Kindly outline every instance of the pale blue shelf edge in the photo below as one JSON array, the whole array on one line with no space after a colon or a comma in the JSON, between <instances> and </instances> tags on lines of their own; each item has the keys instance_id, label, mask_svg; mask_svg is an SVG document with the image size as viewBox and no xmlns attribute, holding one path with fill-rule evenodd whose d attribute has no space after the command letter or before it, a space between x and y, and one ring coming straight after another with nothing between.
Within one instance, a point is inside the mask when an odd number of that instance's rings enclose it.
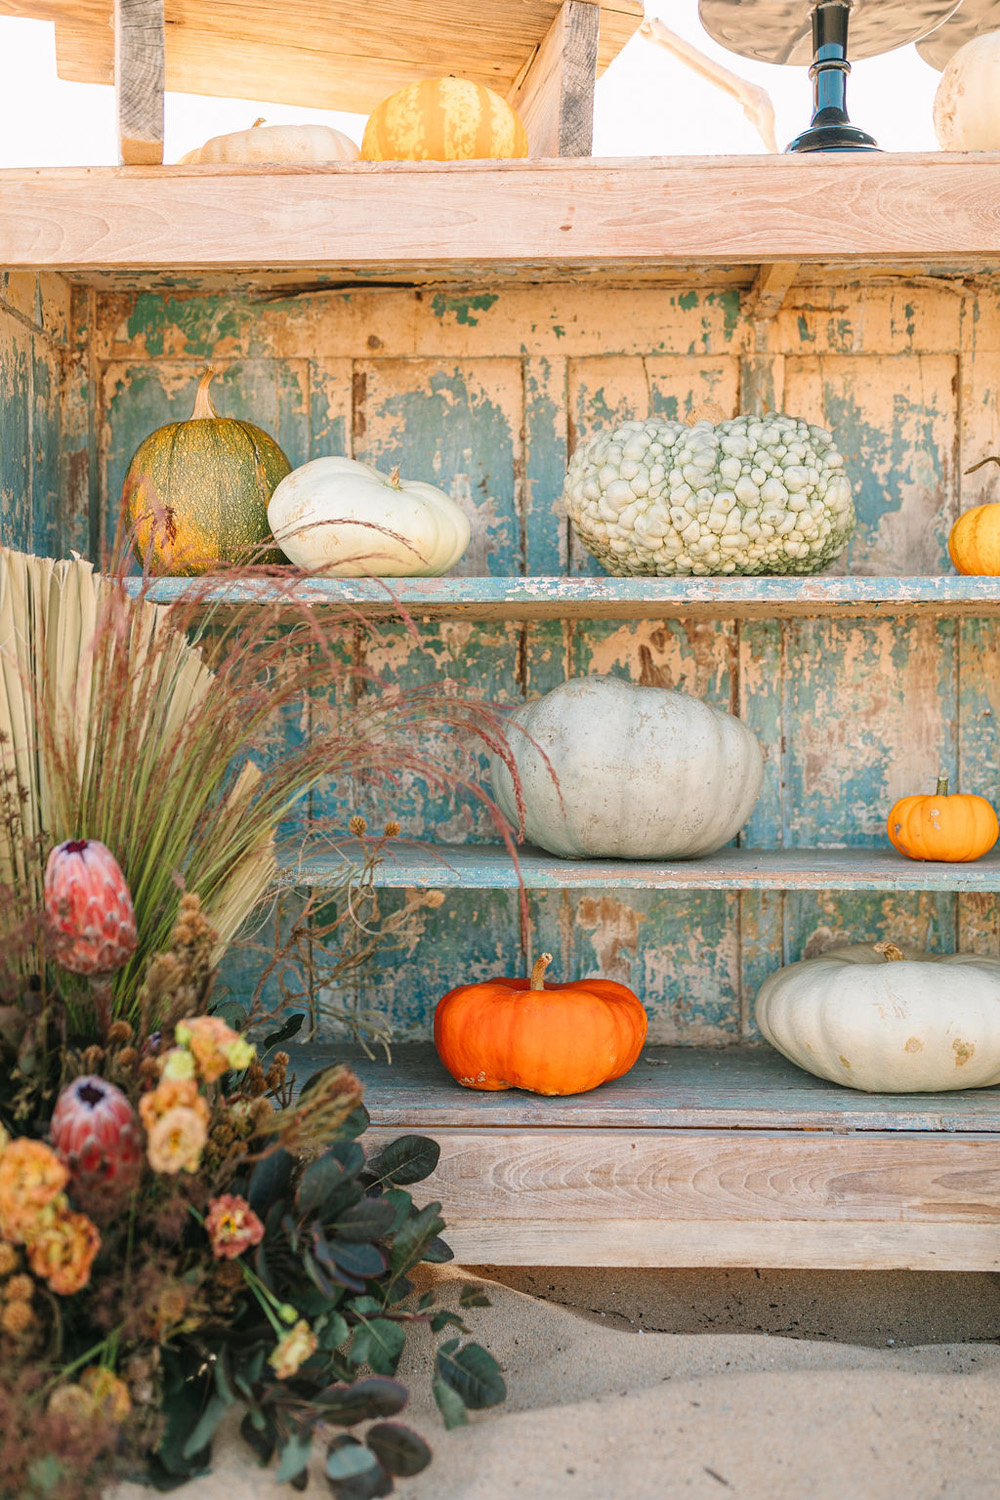
<instances>
[{"instance_id":1,"label":"pale blue shelf edge","mask_svg":"<svg viewBox=\"0 0 1000 1500\"><path fill-rule=\"evenodd\" d=\"M726 848L702 859L670 862L611 860L566 860L524 846L519 853L520 879L529 890L633 889L662 890L817 890L934 891L977 893L1000 892L1000 846L976 862L957 864L913 861L889 848L795 849ZM435 844L395 842L375 873L375 883L386 890L419 887L514 890L519 886L518 870L504 846ZM354 856L347 843L281 863L280 884L320 887L338 882Z\"/></svg>"}]
</instances>

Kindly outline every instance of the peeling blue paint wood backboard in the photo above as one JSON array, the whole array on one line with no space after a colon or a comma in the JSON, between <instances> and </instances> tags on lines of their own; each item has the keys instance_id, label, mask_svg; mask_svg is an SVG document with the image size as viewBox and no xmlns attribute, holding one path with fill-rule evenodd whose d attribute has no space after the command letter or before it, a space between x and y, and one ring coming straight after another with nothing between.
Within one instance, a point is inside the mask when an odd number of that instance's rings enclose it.
<instances>
[{"instance_id":1,"label":"peeling blue paint wood backboard","mask_svg":"<svg viewBox=\"0 0 1000 1500\"><path fill-rule=\"evenodd\" d=\"M1000 292L886 278L840 286L802 277L749 365L738 287L517 285L449 290L352 290L257 301L251 294L70 289L60 277L11 277L0 289L0 538L48 552L110 539L128 458L153 427L189 416L198 375L208 360L220 368L213 392L220 412L247 417L273 433L294 464L335 451L440 484L470 515L474 540L457 573L470 579L569 574L597 578L601 570L571 534L558 500L566 459L577 443L615 420L655 413L682 418L708 399L730 412L762 389L778 407L833 428L854 482L859 529L830 572L871 578L948 574L947 531L959 511L990 496L991 471L962 472L996 446L1000 359ZM694 693L745 718L766 748L765 788L740 840L745 848L880 847L889 804L947 770L960 788L1000 801L1000 623L992 618L945 618L902 613L886 618L441 619L422 625L419 646L402 626L384 622L367 634L346 623L329 627L385 683L439 683L513 705L578 673L609 672ZM534 951L549 947L561 975L599 972L632 984L648 1004L653 1040L697 1045L753 1040L752 997L773 967L838 941L879 940L998 951L1000 904L992 891L573 889L527 893ZM459 888L411 916L405 944L367 972L360 999L404 1037L426 1038L435 1000L456 983L524 967L515 890ZM409 779L382 802L368 786L326 785L314 809L340 822L359 809L375 823L397 817L407 838L486 844L496 840L489 818L471 797L451 798ZM405 889L381 896L386 911L407 902Z\"/></svg>"}]
</instances>

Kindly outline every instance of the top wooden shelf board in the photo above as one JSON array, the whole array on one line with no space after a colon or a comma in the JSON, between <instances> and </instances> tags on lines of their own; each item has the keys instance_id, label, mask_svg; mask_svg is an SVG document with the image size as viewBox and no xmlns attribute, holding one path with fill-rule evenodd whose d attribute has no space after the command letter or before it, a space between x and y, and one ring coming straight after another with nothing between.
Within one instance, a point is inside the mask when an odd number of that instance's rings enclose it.
<instances>
[{"instance_id":1,"label":"top wooden shelf board","mask_svg":"<svg viewBox=\"0 0 1000 1500\"><path fill-rule=\"evenodd\" d=\"M355 164L324 168L163 167L11 170L0 172L0 266L13 269L144 271L153 276L203 270L331 272L359 280L461 271L476 280L495 274L542 281L570 273L618 274L677 266L712 268L778 262L865 267L885 263L901 268L996 270L1000 261L1000 153L959 154L593 159L499 162Z\"/></svg>"},{"instance_id":2,"label":"top wooden shelf board","mask_svg":"<svg viewBox=\"0 0 1000 1500\"><path fill-rule=\"evenodd\" d=\"M491 0L487 7L470 6L461 0L364 0L284 0L278 5L258 0L165 0L165 82L167 90L239 98L262 99L308 107L367 113L384 97L410 82L447 73L468 78L506 95L524 73L560 9L560 0ZM114 84L113 0L0 0L0 15L54 21L58 76L70 82ZM643 20L640 0L601 0L598 73L615 58Z\"/></svg>"}]
</instances>

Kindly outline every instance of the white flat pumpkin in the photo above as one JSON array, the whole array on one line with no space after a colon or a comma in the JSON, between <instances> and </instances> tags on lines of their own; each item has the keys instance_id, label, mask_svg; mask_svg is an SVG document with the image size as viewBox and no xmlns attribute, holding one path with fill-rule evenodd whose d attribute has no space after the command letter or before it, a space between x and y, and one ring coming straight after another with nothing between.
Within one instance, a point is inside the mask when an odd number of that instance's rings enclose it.
<instances>
[{"instance_id":1,"label":"white flat pumpkin","mask_svg":"<svg viewBox=\"0 0 1000 1500\"><path fill-rule=\"evenodd\" d=\"M525 807L525 837L532 843L561 857L688 858L710 853L730 840L746 820L760 791L764 761L755 735L735 717L682 692L635 685L616 677L596 675L570 680L512 714L507 736L520 777ZM496 802L511 823L518 824L513 778L500 757L491 758L491 779Z\"/></svg>"},{"instance_id":2,"label":"white flat pumpkin","mask_svg":"<svg viewBox=\"0 0 1000 1500\"><path fill-rule=\"evenodd\" d=\"M269 523L278 545L291 561L305 570L342 576L425 577L444 574L460 560L470 540L470 523L464 512L445 492L427 483L400 479L396 470L390 477L359 461L334 456L315 459L292 471L274 490L268 508Z\"/></svg>"},{"instance_id":3,"label":"white flat pumpkin","mask_svg":"<svg viewBox=\"0 0 1000 1500\"><path fill-rule=\"evenodd\" d=\"M874 1093L924 1093L975 1088L1000 1084L1000 961L968 954L934 955L879 944L891 957L868 945L843 947L783 967L765 981L756 999L756 1021L765 1038L785 1056L806 1071L839 1084Z\"/></svg>"},{"instance_id":4,"label":"white flat pumpkin","mask_svg":"<svg viewBox=\"0 0 1000 1500\"><path fill-rule=\"evenodd\" d=\"M216 136L179 158L178 165L219 163L230 164L261 165L283 163L315 164L358 160L360 155L358 146L345 134L331 127L318 123L266 125L263 121L258 121L248 129Z\"/></svg>"}]
</instances>

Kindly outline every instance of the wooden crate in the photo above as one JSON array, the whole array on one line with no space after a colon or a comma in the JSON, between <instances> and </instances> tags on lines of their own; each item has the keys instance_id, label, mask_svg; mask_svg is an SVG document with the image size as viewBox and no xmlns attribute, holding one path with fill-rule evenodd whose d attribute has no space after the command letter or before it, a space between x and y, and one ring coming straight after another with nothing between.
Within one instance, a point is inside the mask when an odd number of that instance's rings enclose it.
<instances>
[{"instance_id":1,"label":"wooden crate","mask_svg":"<svg viewBox=\"0 0 1000 1500\"><path fill-rule=\"evenodd\" d=\"M627 1079L576 1102L472 1095L451 1086L425 1052L434 1000L455 983L521 967L514 874L478 807L410 785L385 809L363 787L328 786L319 801L330 814L399 818L406 841L384 871L387 905L427 886L445 892L412 952L380 960L365 992L401 1041L393 1071L368 1070L375 1131L428 1130L445 1146L435 1182L464 1259L600 1263L996 1267L1000 1253L1000 1124L993 1091L919 1099L868 1099L807 1078L762 1049L751 1015L754 992L775 966L843 940L880 939L996 953L1000 936L1000 859L959 866L914 865L884 848L883 819L892 799L948 770L962 789L1000 798L1000 580L954 578L944 543L956 514L989 495L989 471L963 472L996 446L1000 360L1000 158L943 156L746 158L346 167L322 170L130 169L0 173L0 480L0 538L38 551L94 553L109 534L128 457L152 427L187 414L205 360L220 365L219 405L271 429L295 464L334 450L436 479L470 511L476 532L467 558L451 578L406 583L401 595L421 627L421 646L391 621L367 638L344 620L344 605L373 595L365 582L302 586L331 628L389 682L444 680L509 703L591 670L687 689L744 717L766 748L765 788L737 847L680 866L524 858L535 946L553 951L561 974L598 972L633 984L651 1013L651 1059ZM813 579L609 580L573 539L558 503L567 454L581 437L622 415L683 414L709 396L730 409L778 406L833 427L855 483L860 526L833 574ZM284 871L289 884L323 880L320 857Z\"/></svg>"}]
</instances>

